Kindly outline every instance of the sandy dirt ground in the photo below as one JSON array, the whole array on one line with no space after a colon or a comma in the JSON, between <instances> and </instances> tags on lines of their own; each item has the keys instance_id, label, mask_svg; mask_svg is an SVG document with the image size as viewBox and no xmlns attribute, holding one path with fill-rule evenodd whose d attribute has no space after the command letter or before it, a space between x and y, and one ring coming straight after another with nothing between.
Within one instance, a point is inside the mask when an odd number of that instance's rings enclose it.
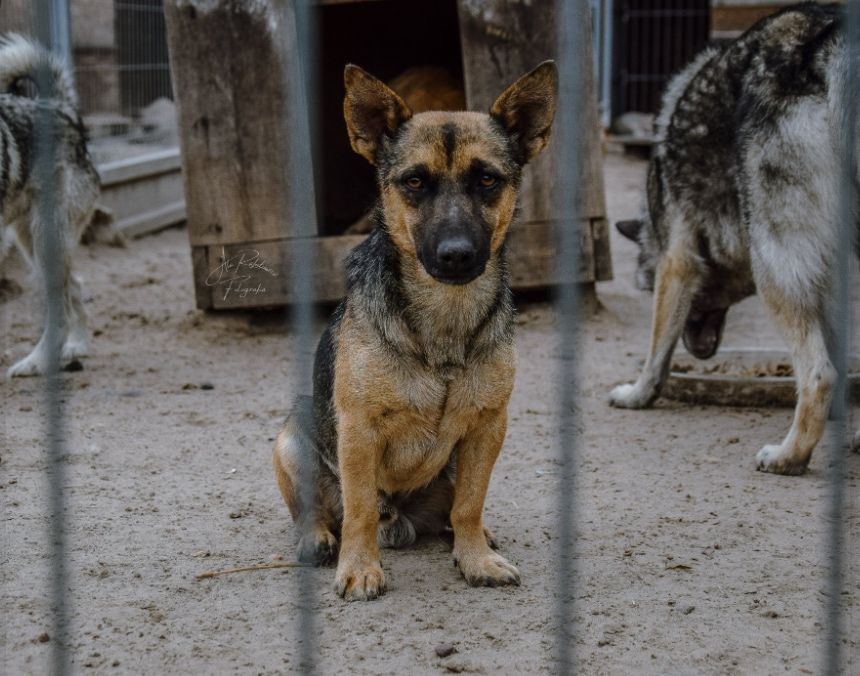
<instances>
[{"instance_id":1,"label":"sandy dirt ground","mask_svg":"<svg viewBox=\"0 0 860 676\"><path fill-rule=\"evenodd\" d=\"M289 673L297 670L297 570L272 570L196 580L201 571L293 558L294 531L270 469L271 442L290 403L294 370L311 356L297 353L281 313L202 314L194 306L187 233L176 228L117 249L94 244L76 254L89 294L95 350L80 372L64 374L65 394L70 645L75 673ZM622 411L606 405L610 386L634 378L646 348L651 298L633 288L634 246L613 234L616 280L599 285L600 312L583 320L579 363L581 398L575 487L577 535L576 577L568 587L576 602L575 646L579 674L820 674L824 628L828 443L817 450L805 477L782 477L755 472L754 456L761 444L778 442L789 426L792 411L697 406L660 400L652 411ZM506 444L496 468L486 506L486 521L524 577L520 588L470 589L451 564L448 544L434 538L402 551L382 552L389 592L377 602L346 604L333 594L331 568L311 571L319 673L381 674L446 673L525 674L554 672L554 612L562 589L555 575L558 472L556 365L559 344L553 310L546 302L521 305L517 326L520 360ZM47 475L40 380L2 381L0 500L2 504L2 641L0 671L5 674L46 674L51 645L46 493ZM859 511L860 455L849 459L848 576L842 600L846 608L845 673L858 673ZM23 356L38 335L32 312L37 300L23 271L17 266L11 276L23 291L6 291L2 304L0 368ZM637 215L645 163L611 154L606 163L609 209L612 220ZM783 344L756 298L731 311L724 346L770 346ZM456 650L445 658L435 652L444 643Z\"/></svg>"}]
</instances>

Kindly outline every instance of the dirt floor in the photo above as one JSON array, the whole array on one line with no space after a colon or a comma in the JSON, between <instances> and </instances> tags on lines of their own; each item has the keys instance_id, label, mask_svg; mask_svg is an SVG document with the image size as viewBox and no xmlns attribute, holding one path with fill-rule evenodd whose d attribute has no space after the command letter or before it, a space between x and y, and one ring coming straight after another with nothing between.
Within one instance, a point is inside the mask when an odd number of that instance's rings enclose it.
<instances>
[{"instance_id":1,"label":"dirt floor","mask_svg":"<svg viewBox=\"0 0 860 676\"><path fill-rule=\"evenodd\" d=\"M199 572L293 557L293 527L270 470L270 444L290 403L294 368L311 357L297 353L281 314L205 314L195 311L187 233L176 228L117 249L99 245L81 248L76 257L89 289L95 351L80 372L64 374L68 434L66 440L71 636L75 673L287 673L297 669L297 570L266 570L197 581ZM577 574L571 589L576 601L575 650L581 674L820 674L824 622L828 443L817 450L805 477L782 477L755 472L754 455L762 444L778 442L789 426L791 410L717 408L660 401L652 411L623 411L606 405L611 386L635 378L648 340L650 297L633 288L634 246L612 234L616 279L597 288L603 309L583 322L580 356L581 426L576 474ZM332 593L333 570L311 570L319 673L390 674L460 672L494 674L546 673L555 670L553 614L561 591L555 573L558 476L555 381L558 339L553 309L543 302L521 306L517 325L520 361L507 438L488 496L485 519L524 578L520 588L470 589L451 565L447 543L434 539L407 550L382 552L390 591L375 602L346 604ZM1 382L0 495L2 502L2 673L45 674L51 647L44 427L40 379ZM845 673L858 673L860 525L858 506L860 455L849 458L849 575L842 601L847 608ZM23 290L3 292L0 369L24 355L38 335L32 312L37 301L21 268L11 276ZM614 154L606 159L610 219L637 215L645 163ZM732 310L724 339L726 347L782 345L757 298ZM445 658L435 652L444 643L456 650Z\"/></svg>"}]
</instances>

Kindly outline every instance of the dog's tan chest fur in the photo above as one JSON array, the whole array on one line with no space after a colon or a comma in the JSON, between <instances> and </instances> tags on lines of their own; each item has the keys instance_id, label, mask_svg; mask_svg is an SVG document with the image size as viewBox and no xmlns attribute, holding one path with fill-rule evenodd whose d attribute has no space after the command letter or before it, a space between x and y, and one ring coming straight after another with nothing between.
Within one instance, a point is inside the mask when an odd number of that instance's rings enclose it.
<instances>
[{"instance_id":1,"label":"dog's tan chest fur","mask_svg":"<svg viewBox=\"0 0 860 676\"><path fill-rule=\"evenodd\" d=\"M341 325L335 372L334 400L338 412L360 413L369 429L379 438L384 449L378 463L377 488L389 493L412 490L427 485L445 467L457 442L462 439L480 417L481 411L505 408L512 388L515 368L514 345L501 346L494 354L478 363L444 369L421 364L417 359L392 359L382 343L368 339L368 332L355 325L361 321L347 315Z\"/></svg>"}]
</instances>

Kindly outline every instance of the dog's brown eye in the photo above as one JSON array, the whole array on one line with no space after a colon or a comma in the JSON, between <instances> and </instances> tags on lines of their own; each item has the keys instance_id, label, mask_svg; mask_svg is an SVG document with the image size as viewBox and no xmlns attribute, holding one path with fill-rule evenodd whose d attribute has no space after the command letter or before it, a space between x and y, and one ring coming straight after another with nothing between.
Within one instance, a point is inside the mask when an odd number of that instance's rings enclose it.
<instances>
[{"instance_id":1,"label":"dog's brown eye","mask_svg":"<svg viewBox=\"0 0 860 676\"><path fill-rule=\"evenodd\" d=\"M411 189L415 190L419 190L424 187L424 183L420 177L413 176L406 179L406 185Z\"/></svg>"},{"instance_id":2,"label":"dog's brown eye","mask_svg":"<svg viewBox=\"0 0 860 676\"><path fill-rule=\"evenodd\" d=\"M480 179L481 186L486 187L490 187L494 186L497 182L497 178L495 176L488 174L483 174Z\"/></svg>"}]
</instances>

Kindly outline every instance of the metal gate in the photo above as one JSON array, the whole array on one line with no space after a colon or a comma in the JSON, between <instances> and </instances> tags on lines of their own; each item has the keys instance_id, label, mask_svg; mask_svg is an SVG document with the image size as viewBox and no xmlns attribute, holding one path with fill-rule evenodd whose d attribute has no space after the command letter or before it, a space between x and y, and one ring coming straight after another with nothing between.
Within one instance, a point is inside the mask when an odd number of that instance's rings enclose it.
<instances>
[{"instance_id":1,"label":"metal gate","mask_svg":"<svg viewBox=\"0 0 860 676\"><path fill-rule=\"evenodd\" d=\"M662 93L670 77L693 59L708 44L710 24L710 0L619 0L614 7L613 54L613 85L612 118L631 111L656 114Z\"/></svg>"}]
</instances>

